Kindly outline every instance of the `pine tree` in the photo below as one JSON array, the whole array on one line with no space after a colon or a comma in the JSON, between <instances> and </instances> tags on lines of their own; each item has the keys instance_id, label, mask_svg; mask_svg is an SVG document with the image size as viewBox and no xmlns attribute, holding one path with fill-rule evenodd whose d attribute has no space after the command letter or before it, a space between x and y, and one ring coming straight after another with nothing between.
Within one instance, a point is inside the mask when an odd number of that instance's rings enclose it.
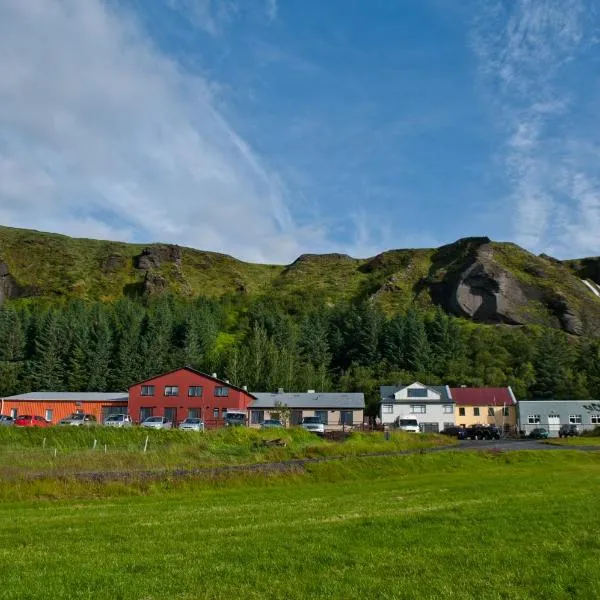
<instances>
[{"instance_id":1,"label":"pine tree","mask_svg":"<svg viewBox=\"0 0 600 600\"><path fill-rule=\"evenodd\" d=\"M50 391L60 391L64 389L64 382L65 368L63 360L64 347L63 342L63 322L58 310L50 310L42 320L39 334L35 340L36 349L32 367L32 380L37 390Z\"/></svg>"},{"instance_id":2,"label":"pine tree","mask_svg":"<svg viewBox=\"0 0 600 600\"><path fill-rule=\"evenodd\" d=\"M405 321L404 332L405 367L415 373L424 373L428 371L431 357L431 352L422 317L416 310L411 308L407 313Z\"/></svg>"}]
</instances>

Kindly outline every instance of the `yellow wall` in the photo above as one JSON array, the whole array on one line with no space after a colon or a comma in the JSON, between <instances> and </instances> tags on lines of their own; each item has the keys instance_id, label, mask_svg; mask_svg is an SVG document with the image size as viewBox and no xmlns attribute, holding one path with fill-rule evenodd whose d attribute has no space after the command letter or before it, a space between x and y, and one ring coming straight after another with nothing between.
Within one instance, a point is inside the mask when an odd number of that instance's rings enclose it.
<instances>
[{"instance_id":1,"label":"yellow wall","mask_svg":"<svg viewBox=\"0 0 600 600\"><path fill-rule=\"evenodd\" d=\"M503 407L499 406L492 407L485 406L480 406L476 407L467 405L455 406L455 421L456 425L462 425L467 426L478 424L495 425L501 429L504 425L515 426L517 421L516 414L516 406L508 406L508 416L503 416ZM489 415L488 411L491 407L494 410L494 416ZM479 416L475 415L475 409L479 409ZM461 409L464 409L465 415L460 415Z\"/></svg>"}]
</instances>

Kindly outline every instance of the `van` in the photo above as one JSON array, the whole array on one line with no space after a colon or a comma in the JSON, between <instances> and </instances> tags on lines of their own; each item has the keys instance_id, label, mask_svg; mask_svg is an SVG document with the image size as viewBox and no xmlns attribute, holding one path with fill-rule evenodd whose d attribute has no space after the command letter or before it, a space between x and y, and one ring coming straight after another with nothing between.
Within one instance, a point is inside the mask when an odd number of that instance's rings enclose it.
<instances>
[{"instance_id":1,"label":"van","mask_svg":"<svg viewBox=\"0 0 600 600\"><path fill-rule=\"evenodd\" d=\"M227 410L223 417L225 426L227 427L234 426L245 426L247 422L247 415L245 411Z\"/></svg>"},{"instance_id":2,"label":"van","mask_svg":"<svg viewBox=\"0 0 600 600\"><path fill-rule=\"evenodd\" d=\"M399 430L409 432L418 433L420 432L419 425L417 420L413 418L401 418L401 417L396 420L396 424Z\"/></svg>"}]
</instances>

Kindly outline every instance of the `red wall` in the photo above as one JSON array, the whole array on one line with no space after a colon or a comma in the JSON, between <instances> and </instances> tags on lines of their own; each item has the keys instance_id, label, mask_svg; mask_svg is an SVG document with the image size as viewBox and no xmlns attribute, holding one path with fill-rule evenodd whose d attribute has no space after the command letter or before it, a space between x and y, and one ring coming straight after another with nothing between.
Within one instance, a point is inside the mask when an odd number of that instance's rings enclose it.
<instances>
[{"instance_id":1,"label":"red wall","mask_svg":"<svg viewBox=\"0 0 600 600\"><path fill-rule=\"evenodd\" d=\"M166 407L177 408L177 423L188 417L188 408L197 408L207 427L217 427L223 425L223 409L246 410L254 398L247 392L225 382L185 368L176 371L156 377L133 386L129 390L129 413L135 422L140 422L140 411L141 407L152 408L152 416L164 416ZM201 397L188 397L188 390L189 386L203 386L203 392ZM165 386L179 386L179 396L164 396ZM227 387L230 394L226 397L215 397L214 392L216 387ZM154 396L141 396L142 386L155 386ZM215 408L219 408L219 417L215 418L212 413Z\"/></svg>"},{"instance_id":2,"label":"red wall","mask_svg":"<svg viewBox=\"0 0 600 600\"><path fill-rule=\"evenodd\" d=\"M127 413L127 405L121 401L85 402L66 401L54 400L41 401L11 400L4 400L3 405L3 414L7 415L11 415L11 409L16 408L19 415L34 415L45 417L46 409L51 409L53 413L51 422L55 424L64 418L75 412L80 411L86 414L93 414L96 418L98 423L102 423L103 414L101 410L105 407L122 407L122 413Z\"/></svg>"}]
</instances>

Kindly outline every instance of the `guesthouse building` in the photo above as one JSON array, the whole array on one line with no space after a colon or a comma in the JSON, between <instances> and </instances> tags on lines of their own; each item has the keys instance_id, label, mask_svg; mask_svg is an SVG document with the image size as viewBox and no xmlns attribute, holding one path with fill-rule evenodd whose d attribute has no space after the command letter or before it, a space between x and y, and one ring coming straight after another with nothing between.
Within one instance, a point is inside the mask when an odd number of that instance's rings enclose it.
<instances>
[{"instance_id":1,"label":"guesthouse building","mask_svg":"<svg viewBox=\"0 0 600 600\"><path fill-rule=\"evenodd\" d=\"M519 429L527 434L537 428L547 429L550 437L558 437L561 426L574 425L580 433L600 426L600 400L567 400L545 399L531 399L529 400L520 400L518 404L518 415Z\"/></svg>"},{"instance_id":2,"label":"guesthouse building","mask_svg":"<svg viewBox=\"0 0 600 600\"><path fill-rule=\"evenodd\" d=\"M128 396L126 392L99 393L95 392L31 392L0 399L0 414L12 416L14 419L21 415L28 415L39 416L54 424L74 413L92 414L97 422L101 423L110 414L128 413Z\"/></svg>"},{"instance_id":3,"label":"guesthouse building","mask_svg":"<svg viewBox=\"0 0 600 600\"><path fill-rule=\"evenodd\" d=\"M451 392L455 408L455 423L460 426L465 427L473 425L494 425L503 431L514 431L517 423L517 401L510 386L501 388L481 387L463 387L451 388Z\"/></svg>"},{"instance_id":4,"label":"guesthouse building","mask_svg":"<svg viewBox=\"0 0 600 600\"><path fill-rule=\"evenodd\" d=\"M247 411L250 405L256 398L245 389L235 386L228 381L218 378L216 374L209 375L188 367L183 367L138 383L129 388L129 412L133 420L138 423L151 416L164 416L175 425L187 418L202 418L207 428L214 428L224 425L224 417L228 410Z\"/></svg>"},{"instance_id":5,"label":"guesthouse building","mask_svg":"<svg viewBox=\"0 0 600 600\"><path fill-rule=\"evenodd\" d=\"M293 426L299 425L304 417L319 417L326 430L342 430L350 428L356 425L362 425L364 417L365 401L363 393L332 393L316 392L311 390L304 393L286 393L280 389L277 393L263 392L253 392L254 400L249 408L250 426L259 428L265 420L271 419L286 420L288 425Z\"/></svg>"},{"instance_id":6,"label":"guesthouse building","mask_svg":"<svg viewBox=\"0 0 600 600\"><path fill-rule=\"evenodd\" d=\"M436 433L447 427L454 425L454 404L451 389L447 386L430 386L416 382L409 385L380 386L380 417L383 425L393 425L401 419L416 419L421 432Z\"/></svg>"}]
</instances>

